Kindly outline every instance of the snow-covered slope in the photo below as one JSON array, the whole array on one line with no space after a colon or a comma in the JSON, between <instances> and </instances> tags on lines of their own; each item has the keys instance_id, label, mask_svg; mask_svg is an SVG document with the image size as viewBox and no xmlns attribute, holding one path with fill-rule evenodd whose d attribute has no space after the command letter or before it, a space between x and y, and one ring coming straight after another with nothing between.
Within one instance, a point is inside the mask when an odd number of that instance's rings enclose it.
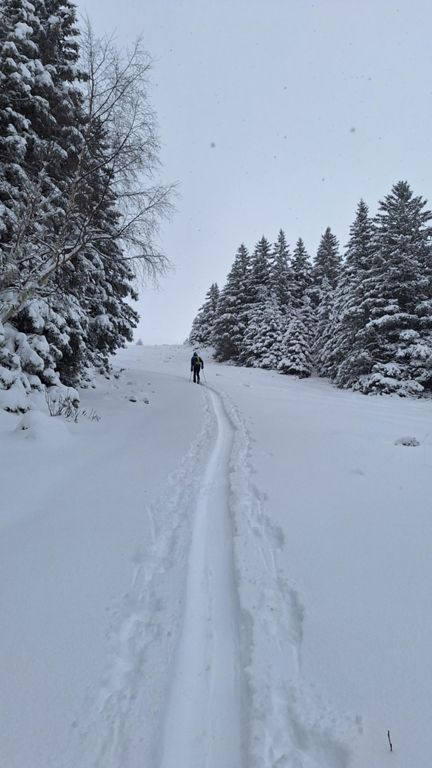
<instances>
[{"instance_id":1,"label":"snow-covered slope","mask_svg":"<svg viewBox=\"0 0 432 768\"><path fill-rule=\"evenodd\" d=\"M432 403L339 392L321 380L300 381L269 372L218 365L205 358L206 387L190 384L188 347L136 347L126 350L114 360L118 378L101 379L97 390L82 393L82 407L98 411L100 422L82 418L74 425L35 411L22 418L0 412L1 533L0 540L1 627L0 642L0 764L12 768L360 768L429 767L431 592ZM399 444L403 437L416 437L419 446ZM386 730L390 729L394 752L390 753Z\"/></svg>"}]
</instances>

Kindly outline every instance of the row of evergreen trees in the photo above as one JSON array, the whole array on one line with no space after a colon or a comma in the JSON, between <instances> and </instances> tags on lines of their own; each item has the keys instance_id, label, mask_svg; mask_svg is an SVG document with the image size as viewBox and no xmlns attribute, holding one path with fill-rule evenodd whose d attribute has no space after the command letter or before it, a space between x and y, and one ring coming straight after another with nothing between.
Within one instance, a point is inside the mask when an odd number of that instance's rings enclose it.
<instances>
[{"instance_id":1,"label":"row of evergreen trees","mask_svg":"<svg viewBox=\"0 0 432 768\"><path fill-rule=\"evenodd\" d=\"M408 183L401 180L379 204L378 214L372 218L364 201L359 203L343 258L336 238L329 227L324 233L313 261L309 259L303 241L299 239L291 255L283 230L273 246L263 236L251 255L243 243L239 248L223 290L213 283L193 323L189 341L194 344L215 346L215 359L244 365L275 369L281 372L306 377L313 373L331 378L339 387L352 387L365 393L380 392L417 395L432 390L432 215L422 198L414 195Z\"/></svg>"},{"instance_id":2,"label":"row of evergreen trees","mask_svg":"<svg viewBox=\"0 0 432 768\"><path fill-rule=\"evenodd\" d=\"M156 271L160 265L151 250L151 235L166 202L167 190L142 181L151 176L157 164L158 144L144 85L148 60L138 44L123 61L110 42L96 40L90 28L78 30L75 5L69 0L0 0L0 402L11 410L26 410L30 390L61 383L72 386L87 381L92 368L106 369L109 355L131 338L139 317L129 302L135 298L133 259Z\"/></svg>"}]
</instances>

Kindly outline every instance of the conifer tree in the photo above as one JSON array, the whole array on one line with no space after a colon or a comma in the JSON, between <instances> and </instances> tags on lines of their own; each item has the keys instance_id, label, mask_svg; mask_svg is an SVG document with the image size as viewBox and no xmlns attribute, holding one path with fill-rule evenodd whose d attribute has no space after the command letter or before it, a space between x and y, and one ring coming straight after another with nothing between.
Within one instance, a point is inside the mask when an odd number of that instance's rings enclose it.
<instances>
[{"instance_id":1,"label":"conifer tree","mask_svg":"<svg viewBox=\"0 0 432 768\"><path fill-rule=\"evenodd\" d=\"M7 270L17 269L15 265L7 258L7 251L4 246L12 243L24 226L28 190L34 186L35 176L32 163L29 159L33 153L32 148L38 138L31 121L32 112L36 110L36 80L46 74L38 57L38 49L33 39L39 36L40 22L35 13L34 5L26 0L3 0L1 11L0 38L0 204L0 257L3 276ZM43 111L44 105L43 101L38 108Z\"/></svg>"},{"instance_id":2,"label":"conifer tree","mask_svg":"<svg viewBox=\"0 0 432 768\"><path fill-rule=\"evenodd\" d=\"M59 303L55 284L43 276L44 293L50 300L37 299L30 307L32 276L48 262L57 241L62 239L74 171L83 145L81 105L84 99L79 84L77 29L75 23L75 9L69 1L34 2L3 0L0 32L0 204L2 224L0 228L0 314L5 318L13 317L13 327L5 326L8 347L28 384L34 387L60 383L56 368L63 355L61 345L65 343L65 306L58 313ZM14 308L14 295L20 295L14 314L9 312L9 303ZM76 324L79 313L74 305L72 312ZM55 341L48 344L46 330Z\"/></svg>"},{"instance_id":3,"label":"conifer tree","mask_svg":"<svg viewBox=\"0 0 432 768\"><path fill-rule=\"evenodd\" d=\"M365 202L361 199L357 208L355 219L350 229L350 236L347 246L345 260L334 296L330 313L328 338L322 351L321 373L334 379L339 386L347 386L356 380L356 368L354 348L357 332L362 329L367 321L364 300L364 280L372 267L375 247L375 228Z\"/></svg>"},{"instance_id":4,"label":"conifer tree","mask_svg":"<svg viewBox=\"0 0 432 768\"><path fill-rule=\"evenodd\" d=\"M260 323L264 305L271 296L272 292L271 285L271 246L268 240L263 236L258 242L251 257L249 274L245 286L244 310L242 314L243 320L243 339L249 327L254 322ZM253 365L252 355L250 347L248 343L244 344L242 343L239 348L238 361L241 364Z\"/></svg>"},{"instance_id":5,"label":"conifer tree","mask_svg":"<svg viewBox=\"0 0 432 768\"><path fill-rule=\"evenodd\" d=\"M312 273L313 279L313 287L312 296L316 307L321 301L321 289L324 278L328 281L329 286L334 290L338 281L341 265L341 257L339 251L339 244L337 239L328 226L321 238L317 253L314 260Z\"/></svg>"},{"instance_id":6,"label":"conifer tree","mask_svg":"<svg viewBox=\"0 0 432 768\"><path fill-rule=\"evenodd\" d=\"M267 295L270 291L271 283L271 266L272 250L269 241L263 236L258 242L252 255L251 262L251 266L249 284L249 290L250 302L259 301L263 295Z\"/></svg>"},{"instance_id":7,"label":"conifer tree","mask_svg":"<svg viewBox=\"0 0 432 768\"><path fill-rule=\"evenodd\" d=\"M310 377L312 370L312 360L308 330L298 314L294 314L282 339L282 357L278 365L278 370L282 373L296 375L302 378Z\"/></svg>"},{"instance_id":8,"label":"conifer tree","mask_svg":"<svg viewBox=\"0 0 432 768\"><path fill-rule=\"evenodd\" d=\"M286 327L286 321L276 297L270 294L262 302L254 304L254 311L249 317L249 323L243 339L242 350L242 361L245 365L250 366L271 369L277 368L282 355L282 349L281 344L284 331Z\"/></svg>"},{"instance_id":9,"label":"conifer tree","mask_svg":"<svg viewBox=\"0 0 432 768\"><path fill-rule=\"evenodd\" d=\"M247 322L247 311L249 296L248 292L250 272L250 256L245 245L241 244L238 250L225 285L220 294L217 319L215 324L214 333L215 359L220 361L231 360L238 363Z\"/></svg>"},{"instance_id":10,"label":"conifer tree","mask_svg":"<svg viewBox=\"0 0 432 768\"><path fill-rule=\"evenodd\" d=\"M50 236L52 246L56 238L61 238L74 173L83 144L81 107L83 102L83 95L79 86L78 49L74 6L67 0L54 0L34 3L5 0L2 9L2 21L0 65L0 150L2 161L0 167L0 201L6 208L6 226L1 233L0 243L6 267L1 279L4 284L8 268L19 270L19 282L23 283L29 271L46 258L46 237Z\"/></svg>"},{"instance_id":11,"label":"conifer tree","mask_svg":"<svg viewBox=\"0 0 432 768\"><path fill-rule=\"evenodd\" d=\"M309 295L313 280L312 275L312 265L302 239L298 238L290 265L291 299L292 305L296 310L302 306L305 295Z\"/></svg>"},{"instance_id":12,"label":"conifer tree","mask_svg":"<svg viewBox=\"0 0 432 768\"><path fill-rule=\"evenodd\" d=\"M310 296L306 294L304 297L301 307L293 312L294 317L296 314L302 322L306 330L307 338L311 351L316 335L316 329L317 321L316 310L314 310Z\"/></svg>"},{"instance_id":13,"label":"conifer tree","mask_svg":"<svg viewBox=\"0 0 432 768\"><path fill-rule=\"evenodd\" d=\"M209 346L213 344L216 320L217 322L220 293L217 283L212 283L209 290L206 295L205 301L194 320L192 325L192 329L189 338L190 344L197 344L205 346Z\"/></svg>"},{"instance_id":14,"label":"conifer tree","mask_svg":"<svg viewBox=\"0 0 432 768\"><path fill-rule=\"evenodd\" d=\"M431 307L431 289L428 271L431 260L431 212L425 209L426 203L421 197L415 197L408 183L402 180L396 184L380 204L376 222L375 251L373 264L364 281L364 299L362 307L366 314L366 324L357 334L355 346L358 380L355 386L364 392L377 391L420 394L424 387L432 388Z\"/></svg>"},{"instance_id":15,"label":"conifer tree","mask_svg":"<svg viewBox=\"0 0 432 768\"><path fill-rule=\"evenodd\" d=\"M289 267L290 255L289 248L284 231L280 229L277 240L274 245L270 260L270 288L271 292L276 298L279 306L284 312L288 312L292 302L291 291L291 275Z\"/></svg>"},{"instance_id":16,"label":"conifer tree","mask_svg":"<svg viewBox=\"0 0 432 768\"><path fill-rule=\"evenodd\" d=\"M331 337L331 321L334 292L327 278L323 277L320 288L320 302L316 310L315 336L312 346L312 352L313 360L317 370L320 375L325 375L326 355L327 345Z\"/></svg>"}]
</instances>

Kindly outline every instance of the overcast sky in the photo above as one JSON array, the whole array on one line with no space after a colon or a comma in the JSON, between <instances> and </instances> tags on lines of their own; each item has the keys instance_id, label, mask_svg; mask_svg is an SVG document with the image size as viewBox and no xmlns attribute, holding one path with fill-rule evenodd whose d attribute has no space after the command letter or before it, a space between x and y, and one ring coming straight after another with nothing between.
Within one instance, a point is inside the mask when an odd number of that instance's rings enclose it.
<instances>
[{"instance_id":1,"label":"overcast sky","mask_svg":"<svg viewBox=\"0 0 432 768\"><path fill-rule=\"evenodd\" d=\"M179 182L178 209L170 223L163 223L159 242L176 269L162 281L158 292L149 287L142 292L139 307L142 319L135 336L147 343L182 342L189 333L191 323L212 281L223 284L239 244L244 241L251 250L263 234L273 242L282 227L291 245L302 236L312 257L323 231L329 225L344 245L358 200L363 197L375 214L377 203L399 179L408 179L417 194L432 198L431 157L432 127L432 4L425 0L149 0L78 0L79 11L88 14L97 33L116 32L118 45L127 45L141 32L145 46L154 60L150 97L159 120L163 182Z\"/></svg>"}]
</instances>

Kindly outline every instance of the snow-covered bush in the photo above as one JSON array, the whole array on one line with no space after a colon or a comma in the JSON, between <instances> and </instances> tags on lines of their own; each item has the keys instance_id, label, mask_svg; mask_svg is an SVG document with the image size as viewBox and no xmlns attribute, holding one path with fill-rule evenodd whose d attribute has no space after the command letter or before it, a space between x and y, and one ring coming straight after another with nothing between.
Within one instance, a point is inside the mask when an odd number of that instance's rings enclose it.
<instances>
[{"instance_id":1,"label":"snow-covered bush","mask_svg":"<svg viewBox=\"0 0 432 768\"><path fill-rule=\"evenodd\" d=\"M283 339L283 356L277 367L280 372L286 374L296 375L302 378L310 377L312 370L312 360L307 328L299 317L294 317L290 322L287 330Z\"/></svg>"},{"instance_id":2,"label":"snow-covered bush","mask_svg":"<svg viewBox=\"0 0 432 768\"><path fill-rule=\"evenodd\" d=\"M365 394L396 394L403 397L410 395L417 396L423 394L424 388L416 379L403 379L403 369L397 363L375 364L371 374L360 377L358 381L353 388Z\"/></svg>"},{"instance_id":3,"label":"snow-covered bush","mask_svg":"<svg viewBox=\"0 0 432 768\"><path fill-rule=\"evenodd\" d=\"M9 325L4 326L0 324L0 407L10 412L23 413L29 409L28 396L31 389L31 385L28 377L23 373L19 356L16 354L15 343L15 334Z\"/></svg>"}]
</instances>

